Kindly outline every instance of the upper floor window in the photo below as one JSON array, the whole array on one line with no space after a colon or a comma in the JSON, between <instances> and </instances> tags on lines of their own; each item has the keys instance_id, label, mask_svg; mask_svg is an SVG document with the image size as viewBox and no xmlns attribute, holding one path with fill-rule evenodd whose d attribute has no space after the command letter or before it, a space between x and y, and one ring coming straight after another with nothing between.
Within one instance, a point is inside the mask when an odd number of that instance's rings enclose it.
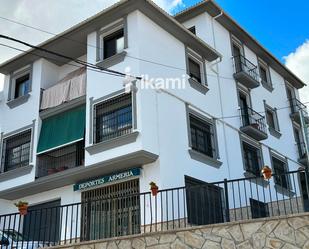
<instances>
[{"instance_id":1,"label":"upper floor window","mask_svg":"<svg viewBox=\"0 0 309 249\"><path fill-rule=\"evenodd\" d=\"M128 134L132 132L133 125L132 118L132 94L121 94L121 95L95 105L95 121L94 119L95 127L95 133L94 135L95 139L95 143L97 143L111 139L117 137Z\"/></svg>"},{"instance_id":2,"label":"upper floor window","mask_svg":"<svg viewBox=\"0 0 309 249\"><path fill-rule=\"evenodd\" d=\"M103 40L103 49L104 55L103 59L106 59L114 55L123 51L124 49L124 32L123 28L119 30L118 30L111 34L104 37Z\"/></svg>"},{"instance_id":3,"label":"upper floor window","mask_svg":"<svg viewBox=\"0 0 309 249\"><path fill-rule=\"evenodd\" d=\"M28 94L31 90L32 78L32 73L31 66L28 66L20 70L13 72L10 76L10 84L8 96L8 101L10 101L21 98L22 97L28 95Z\"/></svg>"},{"instance_id":4,"label":"upper floor window","mask_svg":"<svg viewBox=\"0 0 309 249\"><path fill-rule=\"evenodd\" d=\"M271 91L273 90L271 79L270 72L270 70L267 64L260 59L258 61L259 72L261 80L262 85L267 89Z\"/></svg>"},{"instance_id":5,"label":"upper floor window","mask_svg":"<svg viewBox=\"0 0 309 249\"><path fill-rule=\"evenodd\" d=\"M1 158L3 172L5 172L18 168L29 165L30 158L31 136L31 130L26 131L19 134L8 137L3 140L2 159Z\"/></svg>"},{"instance_id":6,"label":"upper floor window","mask_svg":"<svg viewBox=\"0 0 309 249\"><path fill-rule=\"evenodd\" d=\"M262 163L261 154L262 153L260 148L257 147L244 141L242 143L243 155L244 165L245 171L252 174L255 176L260 176L260 172Z\"/></svg>"},{"instance_id":7,"label":"upper floor window","mask_svg":"<svg viewBox=\"0 0 309 249\"><path fill-rule=\"evenodd\" d=\"M277 113L277 109L271 107L266 104L265 105L265 113L266 119L268 126L270 134L279 138L281 136L280 131L278 118Z\"/></svg>"},{"instance_id":8,"label":"upper floor window","mask_svg":"<svg viewBox=\"0 0 309 249\"><path fill-rule=\"evenodd\" d=\"M193 27L188 28L189 31L195 35L196 35L196 30L195 26L191 26Z\"/></svg>"},{"instance_id":9,"label":"upper floor window","mask_svg":"<svg viewBox=\"0 0 309 249\"><path fill-rule=\"evenodd\" d=\"M216 154L215 152L214 133L214 128L212 123L208 122L197 117L192 114L189 114L190 125L191 139L191 147L194 151L195 150L212 158L214 158Z\"/></svg>"},{"instance_id":10,"label":"upper floor window","mask_svg":"<svg viewBox=\"0 0 309 249\"><path fill-rule=\"evenodd\" d=\"M192 87L197 90L204 94L208 91L207 84L206 70L205 61L204 59L193 51L187 47L186 52L187 73L189 77L189 82L191 86Z\"/></svg>"},{"instance_id":11,"label":"upper floor window","mask_svg":"<svg viewBox=\"0 0 309 249\"><path fill-rule=\"evenodd\" d=\"M97 54L97 61L100 66L107 68L119 63L124 60L126 54L125 50L127 47L128 42L127 31L127 22L126 17L104 27L97 32L97 47L98 45Z\"/></svg>"}]
</instances>

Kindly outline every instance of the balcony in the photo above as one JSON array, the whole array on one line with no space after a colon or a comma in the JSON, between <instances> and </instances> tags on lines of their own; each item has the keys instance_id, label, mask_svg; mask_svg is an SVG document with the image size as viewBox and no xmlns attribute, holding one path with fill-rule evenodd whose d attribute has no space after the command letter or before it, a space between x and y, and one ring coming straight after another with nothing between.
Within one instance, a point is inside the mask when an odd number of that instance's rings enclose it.
<instances>
[{"instance_id":1,"label":"balcony","mask_svg":"<svg viewBox=\"0 0 309 249\"><path fill-rule=\"evenodd\" d=\"M304 104L297 99L295 98L289 100L290 103L291 113L290 115L291 119L299 124L301 124L301 117L303 116L305 125L306 124L309 124L309 118L307 108Z\"/></svg>"},{"instance_id":2,"label":"balcony","mask_svg":"<svg viewBox=\"0 0 309 249\"><path fill-rule=\"evenodd\" d=\"M249 60L242 56L234 56L233 59L234 69L235 71L234 76L235 80L236 80L248 88L251 89L258 87L260 85L259 81L259 77L258 73L257 66L250 62Z\"/></svg>"},{"instance_id":3,"label":"balcony","mask_svg":"<svg viewBox=\"0 0 309 249\"><path fill-rule=\"evenodd\" d=\"M305 166L309 165L308 164L308 158L306 150L306 146L304 142L302 142L295 144L297 145L298 155L299 155L298 158L298 162L304 165Z\"/></svg>"},{"instance_id":4,"label":"balcony","mask_svg":"<svg viewBox=\"0 0 309 249\"><path fill-rule=\"evenodd\" d=\"M260 141L261 140L267 139L268 135L267 134L266 128L265 117L261 115L252 109L248 107L249 108L241 109L241 119L242 125L240 129L241 131L250 136L256 140Z\"/></svg>"},{"instance_id":5,"label":"balcony","mask_svg":"<svg viewBox=\"0 0 309 249\"><path fill-rule=\"evenodd\" d=\"M84 165L84 140L83 140L76 143L57 149L38 155L37 160L38 169L37 176L38 178L51 175L71 169Z\"/></svg>"}]
</instances>

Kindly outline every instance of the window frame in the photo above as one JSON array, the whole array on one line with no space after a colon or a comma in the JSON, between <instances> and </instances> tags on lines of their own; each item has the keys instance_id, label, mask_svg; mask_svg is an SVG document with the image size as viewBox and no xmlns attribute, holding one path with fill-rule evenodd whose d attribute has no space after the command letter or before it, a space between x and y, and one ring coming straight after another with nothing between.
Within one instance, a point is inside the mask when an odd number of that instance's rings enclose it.
<instances>
[{"instance_id":1,"label":"window frame","mask_svg":"<svg viewBox=\"0 0 309 249\"><path fill-rule=\"evenodd\" d=\"M97 145L102 143L109 142L114 139L111 139L97 143L95 140L96 128L95 119L96 121L96 111L95 106L107 101L111 100L114 98L120 97L121 95L128 94L125 90L126 89L122 89L117 91L97 99L95 99L92 97L89 99L90 103L90 109L89 128L90 126L89 133L89 147ZM132 129L131 133L126 135L134 134L137 130L137 106L136 89L130 92L131 96L132 112ZM126 136L124 135L119 137L115 137L115 139L120 138Z\"/></svg>"},{"instance_id":2,"label":"window frame","mask_svg":"<svg viewBox=\"0 0 309 249\"><path fill-rule=\"evenodd\" d=\"M215 121L215 119L209 118L205 116L194 110L187 105L186 107L187 119L187 125L188 141L189 153L192 159L199 161L211 166L217 167L217 168L223 164L220 160L219 162L220 157L218 144L217 129ZM204 153L197 150L192 147L191 123L190 117L191 116L192 116L202 122L210 126L210 128L211 144L213 148L211 148L213 153L212 157Z\"/></svg>"},{"instance_id":3,"label":"window frame","mask_svg":"<svg viewBox=\"0 0 309 249\"><path fill-rule=\"evenodd\" d=\"M119 63L123 61L126 55L126 50L128 47L128 38L127 21L127 17L124 17L104 27L97 31L97 48L96 59L97 65L107 68ZM111 35L120 31L121 30L123 30L123 34L124 44L123 50L113 55L106 58L104 58L104 38L105 38Z\"/></svg>"},{"instance_id":4,"label":"window frame","mask_svg":"<svg viewBox=\"0 0 309 249\"><path fill-rule=\"evenodd\" d=\"M277 111L277 108L273 108L269 105L267 104L265 100L264 101L265 117L268 128L270 134L277 138L280 138L281 136L279 122ZM269 122L267 116L268 118L267 112L270 112L272 115L273 119L274 127L270 126Z\"/></svg>"},{"instance_id":5,"label":"window frame","mask_svg":"<svg viewBox=\"0 0 309 249\"><path fill-rule=\"evenodd\" d=\"M240 135L240 142L242 157L243 164L243 168L245 172L245 174L248 174L249 176L260 177L261 175L262 174L257 175L246 168L245 157L244 143L256 149L257 151L257 156L259 161L258 163L259 169L259 173L264 163L263 154L262 148L260 143L254 141L242 135Z\"/></svg>"},{"instance_id":6,"label":"window frame","mask_svg":"<svg viewBox=\"0 0 309 249\"><path fill-rule=\"evenodd\" d=\"M0 175L5 173L18 171L20 169L26 168L26 167L31 165L33 163L33 159L34 133L35 121L34 119L32 124L19 129L12 132L6 133L7 134L1 133L0 136ZM8 170L4 171L6 167L5 162L6 158L5 160L6 155L2 154L4 153L6 149L6 144L5 146L6 140L23 133L27 132L30 131L30 139L29 156L29 160L28 165L27 165L20 167L15 168L11 170Z\"/></svg>"},{"instance_id":7,"label":"window frame","mask_svg":"<svg viewBox=\"0 0 309 249\"><path fill-rule=\"evenodd\" d=\"M186 60L186 72L188 76L188 80L191 87L200 92L203 94L206 94L209 89L208 90L207 77L206 64L206 60L191 49L187 47L185 48ZM200 72L201 82L198 81L189 76L191 75L190 74L189 59L198 64L200 68Z\"/></svg>"},{"instance_id":8,"label":"window frame","mask_svg":"<svg viewBox=\"0 0 309 249\"><path fill-rule=\"evenodd\" d=\"M281 162L282 164L284 173L289 172L289 169L288 162L287 158L277 154L271 150L270 149L270 154L271 164L274 174L277 174L275 166L274 159ZM276 177L274 177L274 181L275 185L282 189L290 191L291 190L292 190L291 180L290 175L286 175L286 180L287 186L283 186L280 182L279 180L279 183Z\"/></svg>"},{"instance_id":9,"label":"window frame","mask_svg":"<svg viewBox=\"0 0 309 249\"><path fill-rule=\"evenodd\" d=\"M268 91L272 92L274 88L273 87L271 77L270 68L267 63L266 63L260 58L258 58L258 66L260 79L261 83L265 89L270 90ZM264 70L266 74L266 81L262 79L261 74L261 69L265 69Z\"/></svg>"},{"instance_id":10,"label":"window frame","mask_svg":"<svg viewBox=\"0 0 309 249\"><path fill-rule=\"evenodd\" d=\"M30 94L32 90L32 86L33 68L32 64L31 64L11 73L9 77L10 81L9 82L9 88L7 101L7 105L11 108L13 108L17 106L26 102L30 96ZM21 78L29 74L29 80L28 91L22 95L21 96L15 97L16 89L16 81Z\"/></svg>"}]
</instances>

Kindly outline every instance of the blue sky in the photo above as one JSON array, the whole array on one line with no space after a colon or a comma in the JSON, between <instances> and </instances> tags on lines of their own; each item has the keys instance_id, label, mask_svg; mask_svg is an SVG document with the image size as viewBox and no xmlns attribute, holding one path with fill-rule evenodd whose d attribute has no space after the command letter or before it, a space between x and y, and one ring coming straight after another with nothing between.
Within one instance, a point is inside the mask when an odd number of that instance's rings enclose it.
<instances>
[{"instance_id":1,"label":"blue sky","mask_svg":"<svg viewBox=\"0 0 309 249\"><path fill-rule=\"evenodd\" d=\"M275 55L279 59L284 62L283 57L289 54L306 41L309 37L309 0L297 0L291 1L283 0L216 0L217 3L234 19L263 45ZM190 6L200 1L194 0L183 0L182 2L187 6Z\"/></svg>"}]
</instances>

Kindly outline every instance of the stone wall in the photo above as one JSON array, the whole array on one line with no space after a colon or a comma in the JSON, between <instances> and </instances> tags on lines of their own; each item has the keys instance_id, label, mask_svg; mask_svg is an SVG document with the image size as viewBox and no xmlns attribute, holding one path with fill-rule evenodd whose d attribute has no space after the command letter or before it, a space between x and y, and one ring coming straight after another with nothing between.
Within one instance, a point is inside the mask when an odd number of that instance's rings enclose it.
<instances>
[{"instance_id":1,"label":"stone wall","mask_svg":"<svg viewBox=\"0 0 309 249\"><path fill-rule=\"evenodd\" d=\"M204 249L217 249L222 248L226 249L275 248L285 249L304 248L309 248L309 214L299 214L295 215L283 216L275 218L268 218L229 223L195 227L165 232L161 232L130 236L96 241L85 242L73 245L59 246L56 248L71 249L125 249L129 248L140 249L191 249L195 248Z\"/></svg>"}]
</instances>

